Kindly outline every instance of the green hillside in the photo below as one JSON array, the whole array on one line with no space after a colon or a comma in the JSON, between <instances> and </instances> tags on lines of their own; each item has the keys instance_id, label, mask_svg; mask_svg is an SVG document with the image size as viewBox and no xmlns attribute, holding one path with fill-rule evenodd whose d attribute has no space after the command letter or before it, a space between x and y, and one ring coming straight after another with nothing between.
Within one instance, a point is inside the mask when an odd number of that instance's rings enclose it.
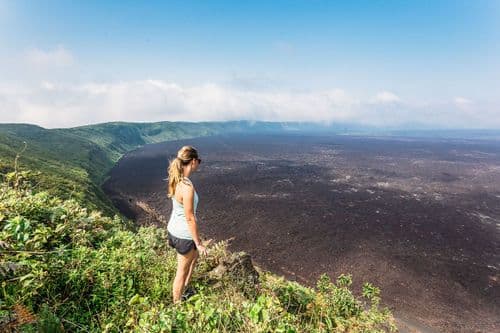
<instances>
[{"instance_id":1,"label":"green hillside","mask_svg":"<svg viewBox=\"0 0 500 333\"><path fill-rule=\"evenodd\" d=\"M56 195L66 198L73 197L94 207L99 207L110 213L113 209L110 202L104 195L99 185L99 179L102 179L103 170L109 170L113 162L102 148L84 138L63 131L49 130L34 125L8 125L0 124L0 168L4 171L13 170L16 153L22 151L26 142L26 149L22 152L19 163L21 169L28 169L40 171L40 175L37 179L37 188L46 189Z\"/></svg>"}]
</instances>

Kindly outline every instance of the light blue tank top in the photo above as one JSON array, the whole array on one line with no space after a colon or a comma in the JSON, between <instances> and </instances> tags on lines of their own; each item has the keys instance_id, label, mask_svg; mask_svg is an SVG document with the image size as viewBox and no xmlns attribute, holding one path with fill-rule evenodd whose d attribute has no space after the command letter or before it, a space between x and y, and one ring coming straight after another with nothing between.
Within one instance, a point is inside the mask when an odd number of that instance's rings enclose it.
<instances>
[{"instance_id":1,"label":"light blue tank top","mask_svg":"<svg viewBox=\"0 0 500 333\"><path fill-rule=\"evenodd\" d=\"M172 196L172 212L167 227L168 232L177 238L186 239L192 240L193 238L188 228L187 220L185 214L184 210L184 206L176 200L174 196ZM197 192L195 190L194 195L193 209L196 218L196 211L199 199Z\"/></svg>"}]
</instances>

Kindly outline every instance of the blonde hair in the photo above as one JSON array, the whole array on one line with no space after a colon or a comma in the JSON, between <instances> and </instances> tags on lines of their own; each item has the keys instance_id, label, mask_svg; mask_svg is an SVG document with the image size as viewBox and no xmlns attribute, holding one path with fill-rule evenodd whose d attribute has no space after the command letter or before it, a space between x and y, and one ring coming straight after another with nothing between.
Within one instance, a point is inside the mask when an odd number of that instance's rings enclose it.
<instances>
[{"instance_id":1,"label":"blonde hair","mask_svg":"<svg viewBox=\"0 0 500 333\"><path fill-rule=\"evenodd\" d=\"M170 198L174 196L177 184L183 180L183 170L184 166L190 163L194 159L198 159L198 152L194 147L190 146L183 146L178 152L176 158L170 161L168 169L168 192L167 196Z\"/></svg>"}]
</instances>

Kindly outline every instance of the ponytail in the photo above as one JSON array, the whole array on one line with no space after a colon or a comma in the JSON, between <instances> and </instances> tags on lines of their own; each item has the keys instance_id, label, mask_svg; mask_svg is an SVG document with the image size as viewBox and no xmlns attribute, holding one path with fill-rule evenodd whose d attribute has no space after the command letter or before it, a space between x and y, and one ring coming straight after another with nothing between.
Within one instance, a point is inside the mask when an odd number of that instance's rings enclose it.
<instances>
[{"instance_id":1,"label":"ponytail","mask_svg":"<svg viewBox=\"0 0 500 333\"><path fill-rule=\"evenodd\" d=\"M176 185L182 180L183 176L183 164L181 159L177 157L175 159L171 161L168 170L168 195L167 195L170 199L175 193Z\"/></svg>"},{"instance_id":2,"label":"ponytail","mask_svg":"<svg viewBox=\"0 0 500 333\"><path fill-rule=\"evenodd\" d=\"M167 196L170 198L174 196L177 184L183 180L183 171L184 165L187 165L193 159L198 157L197 151L194 147L190 146L183 146L178 152L177 157L170 161L168 169L168 191Z\"/></svg>"}]
</instances>

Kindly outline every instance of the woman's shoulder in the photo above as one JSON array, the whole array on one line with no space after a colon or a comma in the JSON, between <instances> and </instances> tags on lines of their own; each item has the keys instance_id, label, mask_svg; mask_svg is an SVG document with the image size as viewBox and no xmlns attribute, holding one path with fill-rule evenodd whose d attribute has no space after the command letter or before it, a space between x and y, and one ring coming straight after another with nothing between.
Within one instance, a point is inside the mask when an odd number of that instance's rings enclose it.
<instances>
[{"instance_id":1,"label":"woman's shoulder","mask_svg":"<svg viewBox=\"0 0 500 333\"><path fill-rule=\"evenodd\" d=\"M189 178L185 177L183 177L181 181L181 183L188 186L193 187L193 183L192 182Z\"/></svg>"},{"instance_id":2,"label":"woman's shoulder","mask_svg":"<svg viewBox=\"0 0 500 333\"><path fill-rule=\"evenodd\" d=\"M196 192L193 183L186 177L185 177L179 182L178 186L182 193L187 193L192 192L190 193Z\"/></svg>"}]
</instances>

